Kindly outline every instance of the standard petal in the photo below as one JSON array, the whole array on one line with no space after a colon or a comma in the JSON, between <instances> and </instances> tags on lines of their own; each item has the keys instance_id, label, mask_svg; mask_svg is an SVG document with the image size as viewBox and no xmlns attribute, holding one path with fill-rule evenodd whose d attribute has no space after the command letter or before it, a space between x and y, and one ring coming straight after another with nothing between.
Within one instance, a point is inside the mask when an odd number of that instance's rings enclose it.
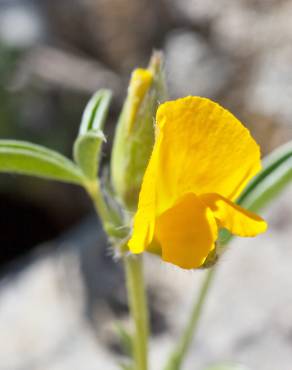
<instances>
[{"instance_id":1,"label":"standard petal","mask_svg":"<svg viewBox=\"0 0 292 370\"><path fill-rule=\"evenodd\" d=\"M213 214L220 226L227 229L233 234L243 237L252 237L257 235L266 231L267 227L267 223L263 219L257 215L235 204L227 199L223 197L218 194L205 194L200 196L200 199L212 210Z\"/></svg>"},{"instance_id":2,"label":"standard petal","mask_svg":"<svg viewBox=\"0 0 292 370\"><path fill-rule=\"evenodd\" d=\"M217 237L217 226L211 210L194 194L186 194L170 209L166 211L157 218L155 226L155 237L161 246L162 252L162 258L166 261L186 269L196 268L202 265L209 253L214 248Z\"/></svg>"},{"instance_id":3,"label":"standard petal","mask_svg":"<svg viewBox=\"0 0 292 370\"><path fill-rule=\"evenodd\" d=\"M187 97L182 99L165 103L160 106L157 113L157 135L152 154L144 176L139 197L138 210L135 216L133 234L129 244L130 250L134 253L140 253L146 249L153 239L155 220L159 215L171 208L186 193L202 194L215 192L233 200L238 196L247 183L260 170L260 149L250 135L248 130L229 112L210 100L198 97Z\"/></svg>"},{"instance_id":4,"label":"standard petal","mask_svg":"<svg viewBox=\"0 0 292 370\"><path fill-rule=\"evenodd\" d=\"M171 202L188 192L199 194L216 192L230 199L235 200L249 181L261 169L259 147L251 136L248 130L230 112L211 100L204 98L192 96L161 104L157 112L157 123L160 129L159 136L163 136L160 148L158 178L159 195Z\"/></svg>"}]
</instances>

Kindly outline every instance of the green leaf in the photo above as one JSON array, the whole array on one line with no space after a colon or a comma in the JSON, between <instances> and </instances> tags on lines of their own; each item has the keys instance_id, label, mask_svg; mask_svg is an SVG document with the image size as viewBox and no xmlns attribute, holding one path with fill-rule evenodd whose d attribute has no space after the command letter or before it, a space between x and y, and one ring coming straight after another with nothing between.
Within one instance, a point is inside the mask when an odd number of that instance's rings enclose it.
<instances>
[{"instance_id":1,"label":"green leaf","mask_svg":"<svg viewBox=\"0 0 292 370\"><path fill-rule=\"evenodd\" d=\"M76 162L83 172L89 179L94 180L96 179L98 168L98 156L100 152L102 142L105 140L103 133L100 131L96 133L94 132L90 132L86 134L79 136L76 140L74 144L74 157Z\"/></svg>"},{"instance_id":2,"label":"green leaf","mask_svg":"<svg viewBox=\"0 0 292 370\"><path fill-rule=\"evenodd\" d=\"M244 367L244 366L236 364L220 364L222 365L217 364L219 365L214 365L205 369L206 370L248 370L248 368Z\"/></svg>"},{"instance_id":3,"label":"green leaf","mask_svg":"<svg viewBox=\"0 0 292 370\"><path fill-rule=\"evenodd\" d=\"M108 110L112 95L110 90L98 90L92 97L89 101L85 108L82 118L80 126L79 135L84 135L90 131L94 131L96 132L103 129L104 122L107 116Z\"/></svg>"},{"instance_id":4,"label":"green leaf","mask_svg":"<svg viewBox=\"0 0 292 370\"><path fill-rule=\"evenodd\" d=\"M119 365L122 370L134 370L134 368L132 364L124 363L120 363Z\"/></svg>"},{"instance_id":5,"label":"green leaf","mask_svg":"<svg viewBox=\"0 0 292 370\"><path fill-rule=\"evenodd\" d=\"M253 179L237 201L237 204L256 212L269 204L292 180L292 142L288 142L274 151L264 159L262 171Z\"/></svg>"},{"instance_id":6,"label":"green leaf","mask_svg":"<svg viewBox=\"0 0 292 370\"><path fill-rule=\"evenodd\" d=\"M118 335L122 345L122 347L126 354L130 357L134 356L133 355L133 339L131 335L128 332L121 324L117 322L115 326L116 327L117 335Z\"/></svg>"},{"instance_id":7,"label":"green leaf","mask_svg":"<svg viewBox=\"0 0 292 370\"><path fill-rule=\"evenodd\" d=\"M83 114L78 137L77 138L74 144L74 159L88 179L95 180L98 172L99 156L102 142L105 141L105 137L102 131L103 126L106 119L111 98L111 92L107 90L99 90L90 100L85 109Z\"/></svg>"},{"instance_id":8,"label":"green leaf","mask_svg":"<svg viewBox=\"0 0 292 370\"><path fill-rule=\"evenodd\" d=\"M78 184L83 184L85 179L78 167L71 161L62 155L54 151L41 146L22 141L8 140L0 140L0 172L16 173L26 175L30 175L49 179Z\"/></svg>"},{"instance_id":9,"label":"green leaf","mask_svg":"<svg viewBox=\"0 0 292 370\"><path fill-rule=\"evenodd\" d=\"M259 183L245 198L240 204L249 209L255 212L262 209L268 205L288 184L292 182L292 157L283 162L276 167L264 178Z\"/></svg>"}]
</instances>

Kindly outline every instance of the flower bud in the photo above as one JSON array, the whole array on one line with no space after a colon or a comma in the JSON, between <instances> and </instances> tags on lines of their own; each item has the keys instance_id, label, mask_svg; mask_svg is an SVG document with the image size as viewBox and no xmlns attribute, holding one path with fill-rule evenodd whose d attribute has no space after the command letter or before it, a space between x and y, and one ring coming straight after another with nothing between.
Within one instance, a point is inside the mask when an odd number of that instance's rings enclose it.
<instances>
[{"instance_id":1,"label":"flower bud","mask_svg":"<svg viewBox=\"0 0 292 370\"><path fill-rule=\"evenodd\" d=\"M123 106L117 126L113 145L111 163L111 179L114 190L119 199L128 210L135 210L137 206L139 192L145 170L151 154L154 142L154 120L158 104L165 100L165 89L163 72L162 67L162 57L160 53L154 53L151 59L149 67L145 69L140 68L133 71L128 89L128 94Z\"/></svg>"}]
</instances>

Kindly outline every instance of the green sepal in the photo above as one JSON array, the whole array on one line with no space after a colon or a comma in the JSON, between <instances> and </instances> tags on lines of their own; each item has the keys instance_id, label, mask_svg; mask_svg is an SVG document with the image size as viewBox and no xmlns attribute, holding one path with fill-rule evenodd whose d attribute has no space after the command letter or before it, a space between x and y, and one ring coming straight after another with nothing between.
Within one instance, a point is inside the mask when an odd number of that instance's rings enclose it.
<instances>
[{"instance_id":1,"label":"green sepal","mask_svg":"<svg viewBox=\"0 0 292 370\"><path fill-rule=\"evenodd\" d=\"M111 92L108 90L100 90L95 93L88 103L84 111L81 122L78 136L74 144L73 156L75 161L89 180L95 180L97 176L99 163L99 158L102 142L106 140L102 130L106 119L111 99Z\"/></svg>"},{"instance_id":2,"label":"green sepal","mask_svg":"<svg viewBox=\"0 0 292 370\"><path fill-rule=\"evenodd\" d=\"M64 156L50 149L48 149L42 146L23 141L9 140L0 140L0 172L14 173L39 177L48 179L55 180L82 185L85 179L81 171L74 163Z\"/></svg>"},{"instance_id":3,"label":"green sepal","mask_svg":"<svg viewBox=\"0 0 292 370\"><path fill-rule=\"evenodd\" d=\"M213 266L217 263L219 256L218 258L217 248L217 244L216 246L208 255L204 262L200 267L200 269L201 269L209 268Z\"/></svg>"},{"instance_id":4,"label":"green sepal","mask_svg":"<svg viewBox=\"0 0 292 370\"><path fill-rule=\"evenodd\" d=\"M263 160L263 169L250 183L237 201L237 204L256 212L264 208L292 181L292 142L288 142L275 150Z\"/></svg>"}]
</instances>

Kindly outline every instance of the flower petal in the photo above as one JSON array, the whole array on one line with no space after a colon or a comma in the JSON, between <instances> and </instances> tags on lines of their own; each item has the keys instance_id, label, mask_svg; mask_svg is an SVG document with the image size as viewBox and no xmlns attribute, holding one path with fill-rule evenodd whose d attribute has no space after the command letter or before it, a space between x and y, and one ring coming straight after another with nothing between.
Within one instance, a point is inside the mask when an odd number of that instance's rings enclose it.
<instances>
[{"instance_id":1,"label":"flower petal","mask_svg":"<svg viewBox=\"0 0 292 370\"><path fill-rule=\"evenodd\" d=\"M156 184L158 173L157 173L159 157L159 151L161 140L161 138L157 138L153 151L143 179L142 188L139 195L139 201L138 208L134 220L134 228L132 237L127 245L132 253L142 253L152 241L154 233L156 210L157 184Z\"/></svg>"},{"instance_id":2,"label":"flower petal","mask_svg":"<svg viewBox=\"0 0 292 370\"><path fill-rule=\"evenodd\" d=\"M248 130L228 111L206 98L194 97L187 97L160 105L157 114L157 135L152 154L144 176L139 197L138 211L135 216L133 234L129 244L130 250L134 253L140 253L146 249L153 239L155 220L160 214L171 208L186 193L202 194L215 192L233 200L239 195L247 183L260 169L260 149L250 135Z\"/></svg>"},{"instance_id":3,"label":"flower petal","mask_svg":"<svg viewBox=\"0 0 292 370\"><path fill-rule=\"evenodd\" d=\"M157 122L160 129L159 135L163 136L162 142L160 146L159 172L159 193L167 194L168 199L176 199L188 192L199 194L216 192L229 199L235 200L249 181L261 168L259 147L250 135L249 131L228 111L216 103L206 98L188 96L184 98L162 104L157 111Z\"/></svg>"},{"instance_id":4,"label":"flower petal","mask_svg":"<svg viewBox=\"0 0 292 370\"><path fill-rule=\"evenodd\" d=\"M217 237L217 226L211 210L194 194L187 194L181 198L175 206L161 214L156 221L155 230L155 237L161 246L162 250L162 258L166 261L186 269L196 268L202 265L209 253L214 248Z\"/></svg>"},{"instance_id":5,"label":"flower petal","mask_svg":"<svg viewBox=\"0 0 292 370\"><path fill-rule=\"evenodd\" d=\"M267 223L260 217L252 212L248 211L241 207L226 199L218 194L205 194L200 196L200 198L213 212L214 217L216 218L220 226L229 230L233 234L244 237L250 237L255 236L266 231L267 227Z\"/></svg>"}]
</instances>

